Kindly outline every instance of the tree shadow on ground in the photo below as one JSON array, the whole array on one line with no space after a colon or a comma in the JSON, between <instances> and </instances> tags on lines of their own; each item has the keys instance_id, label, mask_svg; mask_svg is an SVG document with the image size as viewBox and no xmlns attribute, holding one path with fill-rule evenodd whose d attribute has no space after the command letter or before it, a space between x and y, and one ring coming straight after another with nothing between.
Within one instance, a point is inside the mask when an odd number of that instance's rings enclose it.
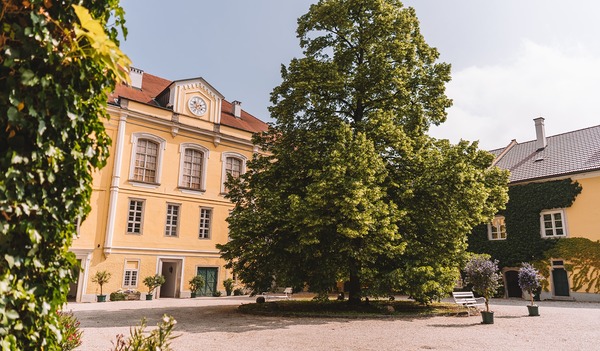
<instances>
[{"instance_id":1,"label":"tree shadow on ground","mask_svg":"<svg viewBox=\"0 0 600 351\"><path fill-rule=\"evenodd\" d=\"M348 323L353 321L368 320L387 321L391 322L399 320L410 321L417 319L426 319L434 316L385 316L372 318L368 317L304 317L262 316L239 313L236 305L227 305L225 306L204 306L182 307L152 308L145 308L111 311L78 311L74 312L80 323L80 327L85 329L121 327L129 327L139 325L142 318L146 318L148 327L153 327L157 325L165 314L172 316L177 320L176 331L180 332L195 333L225 332L234 333L241 333L252 331L283 329L296 325L325 325L331 323Z\"/></svg>"}]
</instances>

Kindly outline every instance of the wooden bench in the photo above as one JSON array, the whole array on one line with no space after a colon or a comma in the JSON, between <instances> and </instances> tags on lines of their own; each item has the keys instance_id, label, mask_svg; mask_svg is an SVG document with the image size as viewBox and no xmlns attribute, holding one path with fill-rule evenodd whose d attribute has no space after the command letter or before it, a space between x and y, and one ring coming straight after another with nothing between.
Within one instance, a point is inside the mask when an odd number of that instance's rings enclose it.
<instances>
[{"instance_id":1,"label":"wooden bench","mask_svg":"<svg viewBox=\"0 0 600 351\"><path fill-rule=\"evenodd\" d=\"M462 306L467 308L469 316L471 314L471 309L478 310L477 306L485 305L485 297L475 297L472 291L463 291L459 292L451 292L455 303Z\"/></svg>"},{"instance_id":2,"label":"wooden bench","mask_svg":"<svg viewBox=\"0 0 600 351\"><path fill-rule=\"evenodd\" d=\"M288 287L279 292L263 292L261 295L265 297L265 301L266 301L271 298L277 298L290 299L293 293L293 291L292 287Z\"/></svg>"}]
</instances>

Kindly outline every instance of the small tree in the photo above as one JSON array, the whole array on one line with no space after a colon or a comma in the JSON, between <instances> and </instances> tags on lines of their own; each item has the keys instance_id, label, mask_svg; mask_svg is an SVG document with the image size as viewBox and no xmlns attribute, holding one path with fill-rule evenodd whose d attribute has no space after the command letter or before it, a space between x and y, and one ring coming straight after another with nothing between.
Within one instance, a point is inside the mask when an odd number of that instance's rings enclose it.
<instances>
[{"instance_id":1,"label":"small tree","mask_svg":"<svg viewBox=\"0 0 600 351\"><path fill-rule=\"evenodd\" d=\"M234 282L234 280L230 278L223 280L223 285L225 289L227 297L228 296L230 296L233 290Z\"/></svg>"},{"instance_id":2,"label":"small tree","mask_svg":"<svg viewBox=\"0 0 600 351\"><path fill-rule=\"evenodd\" d=\"M527 263L522 263L522 266L519 271L518 276L518 283L521 289L527 291L530 296L531 302L531 306L535 305L534 304L534 294L536 290L540 288L543 277L539 274L538 270L534 268L531 264Z\"/></svg>"},{"instance_id":3,"label":"small tree","mask_svg":"<svg viewBox=\"0 0 600 351\"><path fill-rule=\"evenodd\" d=\"M193 294L194 293L199 290L205 286L205 282L204 278L200 275L196 275L196 276L192 278L189 282L190 288Z\"/></svg>"},{"instance_id":4,"label":"small tree","mask_svg":"<svg viewBox=\"0 0 600 351\"><path fill-rule=\"evenodd\" d=\"M489 301L497 289L501 286L500 282L501 276L499 273L498 263L497 259L493 261L483 256L474 256L466 265L465 270L466 277L465 279L467 283L472 285L474 291L485 298L486 311L490 313L489 306Z\"/></svg>"},{"instance_id":5,"label":"small tree","mask_svg":"<svg viewBox=\"0 0 600 351\"><path fill-rule=\"evenodd\" d=\"M95 275L92 279L92 282L96 283L99 285L100 289L100 295L103 295L103 289L102 289L104 284L108 283L111 277L111 273L108 272L104 270L105 271L97 271Z\"/></svg>"},{"instance_id":6,"label":"small tree","mask_svg":"<svg viewBox=\"0 0 600 351\"><path fill-rule=\"evenodd\" d=\"M148 294L152 294L155 289L160 286L164 284L166 280L164 276L156 274L156 275L152 276L148 276L144 279L143 283L148 287Z\"/></svg>"}]
</instances>

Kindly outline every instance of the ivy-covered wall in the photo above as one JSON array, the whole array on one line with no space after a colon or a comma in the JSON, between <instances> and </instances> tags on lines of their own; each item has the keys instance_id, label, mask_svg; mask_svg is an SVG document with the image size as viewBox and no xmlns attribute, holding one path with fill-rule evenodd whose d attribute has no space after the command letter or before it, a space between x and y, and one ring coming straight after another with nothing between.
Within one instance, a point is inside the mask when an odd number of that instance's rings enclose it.
<instances>
[{"instance_id":1,"label":"ivy-covered wall","mask_svg":"<svg viewBox=\"0 0 600 351\"><path fill-rule=\"evenodd\" d=\"M507 236L506 240L489 240L487 223L476 227L468 240L469 246L469 251L477 253L486 253L491 255L494 259L498 259L500 267L518 266L523 262L531 262L544 259L544 253L556 246L557 240L551 239L542 239L540 232L540 212L546 209L569 208L582 189L580 185L569 179L537 183L532 183L521 185L509 186L509 199L506 210L500 213L505 216L506 230Z\"/></svg>"}]
</instances>

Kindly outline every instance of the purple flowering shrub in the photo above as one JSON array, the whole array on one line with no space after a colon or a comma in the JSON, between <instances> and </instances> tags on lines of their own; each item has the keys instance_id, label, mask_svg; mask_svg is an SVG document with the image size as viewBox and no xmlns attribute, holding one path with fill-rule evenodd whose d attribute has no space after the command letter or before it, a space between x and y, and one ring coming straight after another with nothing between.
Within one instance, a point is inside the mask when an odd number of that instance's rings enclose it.
<instances>
[{"instance_id":1,"label":"purple flowering shrub","mask_svg":"<svg viewBox=\"0 0 600 351\"><path fill-rule=\"evenodd\" d=\"M495 292L501 285L500 283L501 277L498 266L498 261L485 258L481 256L475 256L467 262L464 270L465 274L465 281L473 286L473 290L485 298L486 309L489 313L489 299L493 296Z\"/></svg>"},{"instance_id":2,"label":"purple flowering shrub","mask_svg":"<svg viewBox=\"0 0 600 351\"><path fill-rule=\"evenodd\" d=\"M534 306L534 291L540 288L543 277L539 274L538 270L534 268L531 264L527 263L522 263L522 266L519 271L518 276L518 283L521 289L527 291L531 298L531 305Z\"/></svg>"}]
</instances>

